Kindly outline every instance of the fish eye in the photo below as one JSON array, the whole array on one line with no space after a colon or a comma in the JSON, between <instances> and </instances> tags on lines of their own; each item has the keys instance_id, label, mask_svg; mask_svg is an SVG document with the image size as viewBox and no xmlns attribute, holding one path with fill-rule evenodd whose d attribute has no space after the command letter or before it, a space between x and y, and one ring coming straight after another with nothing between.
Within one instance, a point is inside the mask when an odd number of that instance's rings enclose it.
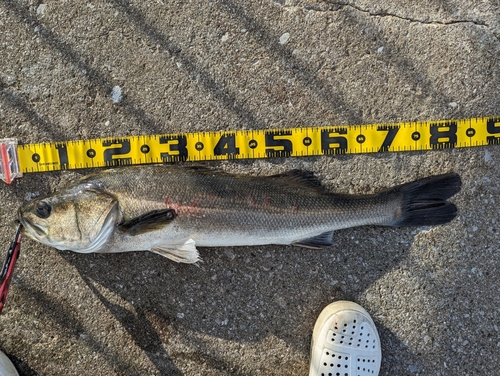
<instances>
[{"instance_id":1,"label":"fish eye","mask_svg":"<svg viewBox=\"0 0 500 376\"><path fill-rule=\"evenodd\" d=\"M47 202L41 201L43 202L39 202L36 209L36 215L41 218L44 219L48 218L50 216L51 212L51 206Z\"/></svg>"}]
</instances>

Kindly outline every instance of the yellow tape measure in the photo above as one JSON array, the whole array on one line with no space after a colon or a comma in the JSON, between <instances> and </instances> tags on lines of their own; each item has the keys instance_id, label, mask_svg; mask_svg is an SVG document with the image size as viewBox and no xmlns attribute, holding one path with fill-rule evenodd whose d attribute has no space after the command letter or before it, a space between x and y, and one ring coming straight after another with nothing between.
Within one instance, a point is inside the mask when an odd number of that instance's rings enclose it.
<instances>
[{"instance_id":1,"label":"yellow tape measure","mask_svg":"<svg viewBox=\"0 0 500 376\"><path fill-rule=\"evenodd\" d=\"M307 127L273 130L251 130L132 136L114 138L83 140L19 145L17 149L21 173L110 166L185 161L199 161L280 157L317 156L321 155L416 151L450 148L473 147L500 143L500 116L454 120L344 126Z\"/></svg>"}]
</instances>

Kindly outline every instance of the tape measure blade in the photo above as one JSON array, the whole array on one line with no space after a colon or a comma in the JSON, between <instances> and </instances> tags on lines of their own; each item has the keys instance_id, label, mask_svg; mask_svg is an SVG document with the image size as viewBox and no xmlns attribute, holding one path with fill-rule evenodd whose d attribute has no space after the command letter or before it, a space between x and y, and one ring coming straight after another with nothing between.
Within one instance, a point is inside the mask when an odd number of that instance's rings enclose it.
<instances>
[{"instance_id":1,"label":"tape measure blade","mask_svg":"<svg viewBox=\"0 0 500 376\"><path fill-rule=\"evenodd\" d=\"M262 130L246 130L127 136L123 137L21 145L17 146L20 169L22 173L49 171L87 167L98 167L169 162L269 158L273 157L306 156L435 150L459 147L470 147L500 144L500 116L478 118L385 124L344 125Z\"/></svg>"}]
</instances>

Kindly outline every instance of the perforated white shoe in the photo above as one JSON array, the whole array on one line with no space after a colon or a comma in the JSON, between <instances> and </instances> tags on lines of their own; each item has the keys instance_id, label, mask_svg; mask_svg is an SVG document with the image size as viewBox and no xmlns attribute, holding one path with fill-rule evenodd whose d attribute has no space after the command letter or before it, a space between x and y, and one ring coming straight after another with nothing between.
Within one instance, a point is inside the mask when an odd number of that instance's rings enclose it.
<instances>
[{"instance_id":1,"label":"perforated white shoe","mask_svg":"<svg viewBox=\"0 0 500 376\"><path fill-rule=\"evenodd\" d=\"M19 375L15 367L8 357L1 351L0 352L0 376L19 376Z\"/></svg>"},{"instance_id":2,"label":"perforated white shoe","mask_svg":"<svg viewBox=\"0 0 500 376\"><path fill-rule=\"evenodd\" d=\"M375 324L366 310L356 303L345 301L337 301L325 307L317 319L312 336L311 351L310 376L378 376L381 363L381 349L379 336Z\"/></svg>"}]
</instances>

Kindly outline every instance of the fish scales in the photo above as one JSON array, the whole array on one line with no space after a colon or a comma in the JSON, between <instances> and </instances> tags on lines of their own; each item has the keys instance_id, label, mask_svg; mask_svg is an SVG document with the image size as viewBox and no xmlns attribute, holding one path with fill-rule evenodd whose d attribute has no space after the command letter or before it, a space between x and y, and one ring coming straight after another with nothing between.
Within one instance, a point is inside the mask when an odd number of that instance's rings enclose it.
<instances>
[{"instance_id":1,"label":"fish scales","mask_svg":"<svg viewBox=\"0 0 500 376\"><path fill-rule=\"evenodd\" d=\"M296 171L274 176L233 175L207 168L168 166L135 166L100 172L84 178L67 188L21 207L19 216L25 233L36 240L60 249L68 249L80 252L118 252L138 250L151 250L178 261L195 262L198 258L195 245L204 247L276 244L294 244L316 248L331 245L332 232L339 229L365 225L409 226L442 224L452 220L456 214L456 207L446 200L460 190L461 182L457 174L448 174L426 178L375 194L365 195L349 195L332 193L321 187L317 179L309 173Z\"/></svg>"},{"instance_id":2,"label":"fish scales","mask_svg":"<svg viewBox=\"0 0 500 376\"><path fill-rule=\"evenodd\" d=\"M261 177L228 175L220 172L206 171L184 168L165 168L144 167L136 168L137 173L130 174L126 169L117 170L111 174L103 174L94 181L102 184L106 190L118 196L125 220L132 218L153 210L170 207L178 212L177 222L189 234L196 232L198 236L197 244L202 245L212 236L218 232L255 233L259 238L276 239L285 231L288 237L298 240L310 236L315 233L368 224L384 223L394 219L400 204L400 198L387 195L352 196L327 194L321 189L309 189L299 182L283 178L265 179ZM126 174L128 183L124 186L121 185L122 177Z\"/></svg>"}]
</instances>

